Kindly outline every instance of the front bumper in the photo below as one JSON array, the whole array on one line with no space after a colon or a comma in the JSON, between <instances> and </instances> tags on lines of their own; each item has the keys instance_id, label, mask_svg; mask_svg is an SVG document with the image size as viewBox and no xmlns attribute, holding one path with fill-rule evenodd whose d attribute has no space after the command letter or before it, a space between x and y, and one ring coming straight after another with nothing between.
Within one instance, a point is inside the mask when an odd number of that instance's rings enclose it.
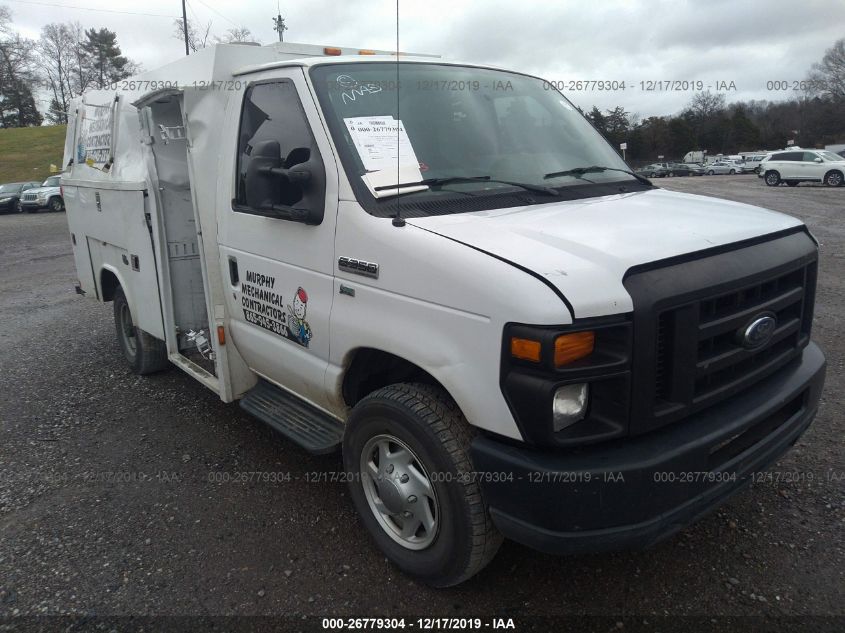
<instances>
[{"instance_id":1,"label":"front bumper","mask_svg":"<svg viewBox=\"0 0 845 633\"><path fill-rule=\"evenodd\" d=\"M479 479L495 525L506 537L542 551L560 554L647 547L674 534L719 505L747 483L751 474L766 468L792 446L814 419L825 377L825 359L820 349L811 342L799 357L772 376L739 395L660 430L645 435L574 449L547 451L512 445L486 436L477 436L471 447L476 471L486 474Z\"/></svg>"},{"instance_id":2,"label":"front bumper","mask_svg":"<svg viewBox=\"0 0 845 633\"><path fill-rule=\"evenodd\" d=\"M47 204L46 201L42 202L36 201L21 201L21 208L24 210L35 210L45 208Z\"/></svg>"}]
</instances>

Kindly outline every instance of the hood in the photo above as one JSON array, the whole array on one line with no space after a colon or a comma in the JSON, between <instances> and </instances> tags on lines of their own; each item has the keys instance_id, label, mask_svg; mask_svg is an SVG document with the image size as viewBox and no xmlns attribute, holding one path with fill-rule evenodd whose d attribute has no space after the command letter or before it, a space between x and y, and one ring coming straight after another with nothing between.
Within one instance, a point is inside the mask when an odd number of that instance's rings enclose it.
<instances>
[{"instance_id":1,"label":"hood","mask_svg":"<svg viewBox=\"0 0 845 633\"><path fill-rule=\"evenodd\" d=\"M654 189L649 191L538 205L460 214L407 219L408 223L497 256L542 276L565 296L574 309L574 319L622 313L632 311L632 302L622 283L626 271L634 266L736 242L802 225L800 221L789 216L749 205L715 198Z\"/></svg>"}]
</instances>

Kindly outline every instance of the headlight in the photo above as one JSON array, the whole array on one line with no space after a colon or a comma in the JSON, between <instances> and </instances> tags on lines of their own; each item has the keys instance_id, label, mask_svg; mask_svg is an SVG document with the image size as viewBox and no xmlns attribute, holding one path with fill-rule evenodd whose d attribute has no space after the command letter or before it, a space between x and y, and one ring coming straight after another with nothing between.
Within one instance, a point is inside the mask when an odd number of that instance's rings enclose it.
<instances>
[{"instance_id":1,"label":"headlight","mask_svg":"<svg viewBox=\"0 0 845 633\"><path fill-rule=\"evenodd\" d=\"M587 383L579 383L559 387L556 391L553 400L553 423L554 431L557 432L585 418L588 401L589 388Z\"/></svg>"},{"instance_id":2,"label":"headlight","mask_svg":"<svg viewBox=\"0 0 845 633\"><path fill-rule=\"evenodd\" d=\"M3 197L5 198L0 198L0 203L4 203L8 202L12 200L12 197Z\"/></svg>"}]
</instances>

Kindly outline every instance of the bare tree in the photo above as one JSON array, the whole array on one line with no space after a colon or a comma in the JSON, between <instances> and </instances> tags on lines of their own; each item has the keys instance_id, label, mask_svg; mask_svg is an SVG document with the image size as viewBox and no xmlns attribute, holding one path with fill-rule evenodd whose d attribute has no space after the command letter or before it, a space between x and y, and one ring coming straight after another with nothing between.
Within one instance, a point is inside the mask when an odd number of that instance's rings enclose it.
<instances>
[{"instance_id":1,"label":"bare tree","mask_svg":"<svg viewBox=\"0 0 845 633\"><path fill-rule=\"evenodd\" d=\"M845 37L835 42L833 46L826 51L820 63L814 63L807 77L808 87L808 93L833 98L845 98Z\"/></svg>"},{"instance_id":2,"label":"bare tree","mask_svg":"<svg viewBox=\"0 0 845 633\"><path fill-rule=\"evenodd\" d=\"M726 106L726 99L725 94L721 93L714 94L709 91L696 93L687 108L688 111L692 116L701 120L707 119L724 111Z\"/></svg>"},{"instance_id":3,"label":"bare tree","mask_svg":"<svg viewBox=\"0 0 845 633\"><path fill-rule=\"evenodd\" d=\"M205 25L198 25L190 19L187 22L187 34L188 46L191 52L196 52L208 46L211 35L212 22L210 21ZM181 41L185 41L185 24L181 18L174 19L174 30L173 37Z\"/></svg>"},{"instance_id":4,"label":"bare tree","mask_svg":"<svg viewBox=\"0 0 845 633\"><path fill-rule=\"evenodd\" d=\"M44 25L38 45L39 64L46 88L53 94L47 117L54 123L60 124L67 123L67 113L70 101L75 95L76 74L73 67L75 59L74 52L75 43L71 29L66 24L53 24Z\"/></svg>"},{"instance_id":5,"label":"bare tree","mask_svg":"<svg viewBox=\"0 0 845 633\"><path fill-rule=\"evenodd\" d=\"M238 27L234 27L227 30L226 34L222 37L215 37L215 40L219 43L248 42L258 42L259 40L253 36L249 28L243 26Z\"/></svg>"}]
</instances>

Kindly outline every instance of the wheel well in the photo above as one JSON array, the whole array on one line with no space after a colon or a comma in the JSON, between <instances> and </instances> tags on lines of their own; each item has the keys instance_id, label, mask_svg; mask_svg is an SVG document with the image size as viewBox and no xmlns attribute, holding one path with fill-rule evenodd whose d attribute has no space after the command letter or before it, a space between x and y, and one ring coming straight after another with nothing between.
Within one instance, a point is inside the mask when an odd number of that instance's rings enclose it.
<instances>
[{"instance_id":1,"label":"wheel well","mask_svg":"<svg viewBox=\"0 0 845 633\"><path fill-rule=\"evenodd\" d=\"M120 285L117 276L112 272L108 270L103 270L100 277L102 294L102 301L109 301L113 300L115 291Z\"/></svg>"},{"instance_id":2,"label":"wheel well","mask_svg":"<svg viewBox=\"0 0 845 633\"><path fill-rule=\"evenodd\" d=\"M825 178L832 173L839 173L840 175L844 175L841 169L834 168L825 173Z\"/></svg>"},{"instance_id":3,"label":"wheel well","mask_svg":"<svg viewBox=\"0 0 845 633\"><path fill-rule=\"evenodd\" d=\"M344 375L342 389L343 397L348 406L353 406L366 395L384 386L401 382L418 382L443 387L440 383L426 371L411 362L390 353L370 348L363 348L356 351Z\"/></svg>"}]
</instances>

